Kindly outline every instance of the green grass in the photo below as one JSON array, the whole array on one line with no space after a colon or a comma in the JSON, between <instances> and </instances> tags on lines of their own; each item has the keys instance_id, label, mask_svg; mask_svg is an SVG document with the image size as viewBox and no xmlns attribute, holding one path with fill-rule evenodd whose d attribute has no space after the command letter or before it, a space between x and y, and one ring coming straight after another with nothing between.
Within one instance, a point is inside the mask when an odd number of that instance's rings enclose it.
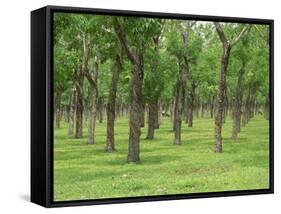
<instances>
[{"instance_id":1,"label":"green grass","mask_svg":"<svg viewBox=\"0 0 281 214\"><path fill-rule=\"evenodd\" d=\"M231 140L231 119L227 120L223 127L223 154L217 154L213 153L214 137L214 120L205 118L201 119L194 119L194 127L188 128L186 124L182 124L182 146L173 145L173 133L171 129L171 124L168 118L164 119L159 130L156 130L155 139L151 141L145 140L147 127L142 129L140 152L141 161L137 164L126 164L128 140L128 118L117 118L115 138L117 151L113 153L105 153L106 123L97 123L96 132L96 141L94 145L87 145L87 129L84 128L84 139L76 139L67 137L67 124L63 122L61 128L55 130L54 147L54 201L123 197L157 195L225 191L236 190L265 189L269 188L269 134L268 121L259 115L251 120L247 126L242 128L238 141Z\"/></svg>"}]
</instances>

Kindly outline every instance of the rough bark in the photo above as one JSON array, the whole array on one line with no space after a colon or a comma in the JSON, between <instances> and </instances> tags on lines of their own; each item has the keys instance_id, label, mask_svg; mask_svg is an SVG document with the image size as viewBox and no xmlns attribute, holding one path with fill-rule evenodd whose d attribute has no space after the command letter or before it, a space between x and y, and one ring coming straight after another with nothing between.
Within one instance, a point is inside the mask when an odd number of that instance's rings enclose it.
<instances>
[{"instance_id":1,"label":"rough bark","mask_svg":"<svg viewBox=\"0 0 281 214\"><path fill-rule=\"evenodd\" d=\"M115 65L112 77L110 88L108 101L107 106L107 139L106 146L105 150L108 152L113 152L115 149L114 128L114 124L116 111L115 108L116 97L117 87L119 76L121 69L122 64L121 60L121 56L118 54L117 53L115 61Z\"/></svg>"},{"instance_id":2,"label":"rough bark","mask_svg":"<svg viewBox=\"0 0 281 214\"><path fill-rule=\"evenodd\" d=\"M129 136L128 155L127 160L129 163L132 162L137 162L140 160L139 153L139 147L141 131L141 125L143 114L143 105L141 97L142 97L142 90L143 74L143 70L139 70L136 66L134 71L132 79L131 100L130 116L129 123L130 130L129 132Z\"/></svg>"}]
</instances>

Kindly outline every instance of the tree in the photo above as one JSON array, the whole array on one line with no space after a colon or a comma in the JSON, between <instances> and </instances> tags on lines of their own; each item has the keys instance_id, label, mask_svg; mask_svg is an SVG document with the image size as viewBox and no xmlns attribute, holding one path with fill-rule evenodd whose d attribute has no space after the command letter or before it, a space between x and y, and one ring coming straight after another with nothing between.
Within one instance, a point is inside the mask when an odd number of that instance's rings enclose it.
<instances>
[{"instance_id":1,"label":"tree","mask_svg":"<svg viewBox=\"0 0 281 214\"><path fill-rule=\"evenodd\" d=\"M153 36L153 43L152 48L147 51L147 56L151 59L148 59L150 67L149 72L146 73L144 83L145 87L144 89L145 99L148 104L148 129L146 139L151 140L154 138L154 131L159 128L159 112L158 114L159 108L159 99L163 90L165 84L165 80L162 69L160 71L159 61L161 60L159 52L161 39L161 35L164 27L165 21L163 20L158 27L159 27L158 33Z\"/></svg>"},{"instance_id":2,"label":"tree","mask_svg":"<svg viewBox=\"0 0 281 214\"><path fill-rule=\"evenodd\" d=\"M177 37L173 36L173 32L172 30L170 34L170 40L168 46L168 50L177 58L178 64L178 78L176 83L174 101L173 121L174 139L174 144L179 145L181 144L181 133L182 117L185 100L185 92L188 74L189 74L190 63L189 49L188 47L189 43L189 35L192 25L195 24L188 21L183 21L179 23L178 22L174 22L173 31L175 28L180 28L180 33Z\"/></svg>"},{"instance_id":3,"label":"tree","mask_svg":"<svg viewBox=\"0 0 281 214\"><path fill-rule=\"evenodd\" d=\"M217 22L214 22L215 27L219 37L223 46L223 52L221 58L221 66L220 79L218 85L217 95L217 99L215 121L215 147L214 151L217 153L221 153L222 151L222 133L221 135L222 127L222 118L224 103L226 84L226 76L229 59L231 48L237 44L242 37L246 34L249 29L249 27L247 26L243 27L239 34L230 41L227 37L225 33L221 24Z\"/></svg>"},{"instance_id":4,"label":"tree","mask_svg":"<svg viewBox=\"0 0 281 214\"><path fill-rule=\"evenodd\" d=\"M144 112L144 107L142 95L142 90L144 74L144 58L146 47L151 37L154 33L153 28L159 23L154 19L137 19L123 18L123 27L120 23L118 18L114 17L113 22L114 29L119 39L121 45L125 52L133 67L131 85L131 98L129 126L130 126L129 138L128 155L127 162L137 162L140 160L139 155L139 147L141 131L141 127L143 122ZM131 45L129 44L128 39L126 33L130 35ZM127 31L125 34L124 26L126 27ZM130 47L133 46L134 48Z\"/></svg>"},{"instance_id":5,"label":"tree","mask_svg":"<svg viewBox=\"0 0 281 214\"><path fill-rule=\"evenodd\" d=\"M122 62L123 54L121 49L120 53L117 53L116 55L112 78L110 88L108 101L107 106L107 137L106 150L107 152L111 152L115 150L114 130L114 124L116 111L115 108L117 88L117 85L119 77L122 67Z\"/></svg>"}]
</instances>

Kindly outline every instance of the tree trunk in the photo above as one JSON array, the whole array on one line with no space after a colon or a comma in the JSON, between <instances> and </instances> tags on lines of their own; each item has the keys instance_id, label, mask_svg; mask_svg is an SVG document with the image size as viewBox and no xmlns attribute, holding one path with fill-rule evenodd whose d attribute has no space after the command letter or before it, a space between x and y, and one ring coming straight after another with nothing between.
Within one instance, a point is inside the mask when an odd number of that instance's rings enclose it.
<instances>
[{"instance_id":1,"label":"tree trunk","mask_svg":"<svg viewBox=\"0 0 281 214\"><path fill-rule=\"evenodd\" d=\"M242 125L243 127L247 124L249 120L250 110L249 111L250 105L250 88L249 88L246 100L244 106L243 117L242 121Z\"/></svg>"},{"instance_id":2,"label":"tree trunk","mask_svg":"<svg viewBox=\"0 0 281 214\"><path fill-rule=\"evenodd\" d=\"M182 114L184 103L184 90L186 83L187 77L187 73L184 67L180 65L179 71L179 75L177 83L176 94L175 99L175 103L174 122L174 144L179 145L181 144L181 130L182 118Z\"/></svg>"},{"instance_id":3,"label":"tree trunk","mask_svg":"<svg viewBox=\"0 0 281 214\"><path fill-rule=\"evenodd\" d=\"M194 102L193 113L195 110L195 115L198 120L199 116L200 104L199 96L197 99L193 99L197 102Z\"/></svg>"},{"instance_id":4,"label":"tree trunk","mask_svg":"<svg viewBox=\"0 0 281 214\"><path fill-rule=\"evenodd\" d=\"M148 108L148 130L146 139L151 140L154 138L154 131L156 127L158 115L158 104L156 103L149 103L148 106L149 110Z\"/></svg>"},{"instance_id":5,"label":"tree trunk","mask_svg":"<svg viewBox=\"0 0 281 214\"><path fill-rule=\"evenodd\" d=\"M84 76L81 71L79 71L77 76L76 85L77 98L76 103L76 117L75 134L75 138L82 138L83 136L83 88Z\"/></svg>"},{"instance_id":6,"label":"tree trunk","mask_svg":"<svg viewBox=\"0 0 281 214\"><path fill-rule=\"evenodd\" d=\"M193 113L194 109L195 97L195 93L196 85L194 81L192 81L192 85L190 95L189 102L190 100L189 104L188 115L188 127L192 127L193 125Z\"/></svg>"},{"instance_id":7,"label":"tree trunk","mask_svg":"<svg viewBox=\"0 0 281 214\"><path fill-rule=\"evenodd\" d=\"M61 114L61 98L62 94L63 93L60 92L56 93L55 99L56 113L56 124L55 122L56 126L54 127L59 128L60 128Z\"/></svg>"},{"instance_id":8,"label":"tree trunk","mask_svg":"<svg viewBox=\"0 0 281 214\"><path fill-rule=\"evenodd\" d=\"M243 95L242 86L242 80L244 72L244 64L243 62L242 66L239 71L238 76L236 88L236 91L234 99L233 108L233 115L232 134L232 139L235 140L237 139L238 132L240 131L241 117L241 112Z\"/></svg>"},{"instance_id":9,"label":"tree trunk","mask_svg":"<svg viewBox=\"0 0 281 214\"><path fill-rule=\"evenodd\" d=\"M94 70L90 72L88 69L85 73L85 74L88 80L90 87L89 97L90 101L89 110L88 129L88 144L94 144L95 142L95 129L96 125L97 109L98 89L97 87L98 83L97 84L99 69L99 63L97 58L95 55L94 60Z\"/></svg>"},{"instance_id":10,"label":"tree trunk","mask_svg":"<svg viewBox=\"0 0 281 214\"><path fill-rule=\"evenodd\" d=\"M270 104L269 96L271 95L268 95L266 101L264 108L264 116L266 120L269 120L269 115L270 117L269 111L270 113L270 109L269 106L270 108L269 102Z\"/></svg>"},{"instance_id":11,"label":"tree trunk","mask_svg":"<svg viewBox=\"0 0 281 214\"><path fill-rule=\"evenodd\" d=\"M131 102L130 115L129 124L130 128L129 133L128 157L127 160L129 163L132 162L137 162L140 160L139 153L139 147L141 131L141 126L143 114L142 92L143 74L143 70L139 70L139 66L135 65L134 71L133 73L132 82L131 87L132 85L131 94Z\"/></svg>"},{"instance_id":12,"label":"tree trunk","mask_svg":"<svg viewBox=\"0 0 281 214\"><path fill-rule=\"evenodd\" d=\"M117 54L115 61L115 66L114 71L112 77L110 88L108 101L107 106L107 141L105 150L108 152L113 152L115 149L114 128L115 114L116 113L115 108L116 97L117 87L119 76L121 69L122 63L119 54Z\"/></svg>"},{"instance_id":13,"label":"tree trunk","mask_svg":"<svg viewBox=\"0 0 281 214\"><path fill-rule=\"evenodd\" d=\"M226 76L227 68L229 60L229 56L231 48L229 44L230 43L225 43L223 48L223 52L221 60L221 71L219 85L217 93L216 116L215 114L215 147L214 151L217 153L221 153L222 151L222 132L221 134L222 128L222 120L224 104L224 100L226 84Z\"/></svg>"},{"instance_id":14,"label":"tree trunk","mask_svg":"<svg viewBox=\"0 0 281 214\"><path fill-rule=\"evenodd\" d=\"M90 50L90 35L88 34L84 34L83 37L83 56L82 65L79 69L78 68L74 74L74 81L76 88L77 95L76 110L76 125L75 138L82 138L83 136L83 112L84 108L83 103L84 99L83 94L83 90L84 76L87 71L88 73L88 62Z\"/></svg>"},{"instance_id":15,"label":"tree trunk","mask_svg":"<svg viewBox=\"0 0 281 214\"><path fill-rule=\"evenodd\" d=\"M75 117L76 111L76 98L77 98L75 89L73 89L72 92L71 96L70 94L69 114L69 121L68 134L69 136L73 136L74 132Z\"/></svg>"},{"instance_id":16,"label":"tree trunk","mask_svg":"<svg viewBox=\"0 0 281 214\"><path fill-rule=\"evenodd\" d=\"M145 106L143 103L141 111L141 117L140 126L143 127L145 126Z\"/></svg>"},{"instance_id":17,"label":"tree trunk","mask_svg":"<svg viewBox=\"0 0 281 214\"><path fill-rule=\"evenodd\" d=\"M103 116L104 104L104 100L103 96L99 96L98 101L98 115L99 123L102 123L103 121Z\"/></svg>"},{"instance_id":18,"label":"tree trunk","mask_svg":"<svg viewBox=\"0 0 281 214\"><path fill-rule=\"evenodd\" d=\"M132 50L129 46L126 37L126 35L121 26L116 16L113 20L113 26L116 33L118 37L124 51L134 67L132 76L131 93L131 100L129 120L129 128L130 126L129 135L128 153L127 162L129 163L133 162L137 162L140 160L139 155L139 144L141 132L141 124L144 111L144 105L142 102L142 88L144 73L144 64L145 44L145 40L139 40L136 49Z\"/></svg>"},{"instance_id":19,"label":"tree trunk","mask_svg":"<svg viewBox=\"0 0 281 214\"><path fill-rule=\"evenodd\" d=\"M160 103L159 105L158 112L158 127L154 127L157 129L159 129L160 125L162 122L162 115L163 107Z\"/></svg>"},{"instance_id":20,"label":"tree trunk","mask_svg":"<svg viewBox=\"0 0 281 214\"><path fill-rule=\"evenodd\" d=\"M95 140L95 131L96 123L97 107L96 102L97 104L97 93L96 86L91 84L90 83L89 100L90 98L89 103L90 101L89 105L88 128L88 144L94 144Z\"/></svg>"},{"instance_id":21,"label":"tree trunk","mask_svg":"<svg viewBox=\"0 0 281 214\"><path fill-rule=\"evenodd\" d=\"M170 114L171 114L171 119L173 131L175 130L175 115L176 109L175 111L176 105L176 96L174 96L172 100L172 106Z\"/></svg>"},{"instance_id":22,"label":"tree trunk","mask_svg":"<svg viewBox=\"0 0 281 214\"><path fill-rule=\"evenodd\" d=\"M188 51L189 39L189 31L191 27L190 21L186 21L185 23L185 27L182 32L183 52L183 63L178 57L179 70L179 74L176 89L175 104L174 125L174 144L176 145L180 145L181 143L181 131L182 117L185 100L185 89L187 80L187 76L189 73L189 55Z\"/></svg>"},{"instance_id":23,"label":"tree trunk","mask_svg":"<svg viewBox=\"0 0 281 214\"><path fill-rule=\"evenodd\" d=\"M218 90L217 93L217 105L215 119L215 149L214 149L216 153L221 153L222 151L222 137L221 133L222 129L222 117L224 105L224 99L226 87L226 76L229 59L230 51L233 46L238 43L238 42L244 35L249 33L250 27L248 26L243 27L241 31L231 42L227 40L227 38L224 32L222 27L218 22L214 22L215 27L221 41L223 45L223 52L221 60L221 72Z\"/></svg>"},{"instance_id":24,"label":"tree trunk","mask_svg":"<svg viewBox=\"0 0 281 214\"><path fill-rule=\"evenodd\" d=\"M212 99L210 109L210 114L211 118L213 118L214 110L215 96L213 96Z\"/></svg>"}]
</instances>

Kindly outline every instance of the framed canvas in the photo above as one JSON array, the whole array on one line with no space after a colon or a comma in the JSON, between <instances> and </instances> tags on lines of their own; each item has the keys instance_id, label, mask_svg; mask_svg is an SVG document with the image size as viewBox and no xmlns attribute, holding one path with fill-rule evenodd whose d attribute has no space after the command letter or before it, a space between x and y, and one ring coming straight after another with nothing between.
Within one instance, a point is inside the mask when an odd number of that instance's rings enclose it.
<instances>
[{"instance_id":1,"label":"framed canvas","mask_svg":"<svg viewBox=\"0 0 281 214\"><path fill-rule=\"evenodd\" d=\"M42 206L51 207L166 200L273 193L273 20L149 12L129 11L52 6L48 6L31 12L31 201Z\"/></svg>"}]
</instances>

